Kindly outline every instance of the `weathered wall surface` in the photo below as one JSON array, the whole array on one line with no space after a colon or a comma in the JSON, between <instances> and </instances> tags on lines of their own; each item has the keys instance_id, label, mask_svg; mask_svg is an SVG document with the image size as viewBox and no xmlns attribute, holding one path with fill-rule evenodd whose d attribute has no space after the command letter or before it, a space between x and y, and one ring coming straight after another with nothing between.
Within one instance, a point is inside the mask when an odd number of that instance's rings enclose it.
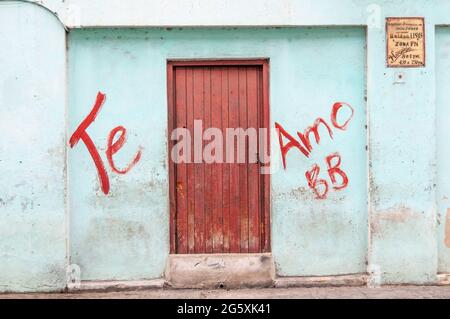
<instances>
[{"instance_id":1,"label":"weathered wall surface","mask_svg":"<svg viewBox=\"0 0 450 319\"><path fill-rule=\"evenodd\" d=\"M373 272L380 274L383 282L392 283L402 282L421 283L434 281L437 268L437 242L435 190L436 186L435 123L435 99L434 30L432 21L426 17L426 66L422 68L398 69L385 67L385 33L383 29L369 28L368 59L368 116L369 138L369 192L370 218L369 261ZM421 11L410 7L408 11L400 14L410 16L422 15Z\"/></svg>"},{"instance_id":2,"label":"weathered wall surface","mask_svg":"<svg viewBox=\"0 0 450 319\"><path fill-rule=\"evenodd\" d=\"M314 275L365 272L366 268L384 283L428 283L436 281L436 272L449 272L448 170L447 117L448 29L438 27L435 41L435 25L449 24L450 2L444 0L392 1L385 0L251 1L162 1L44 0L38 2L53 11L66 26L76 28L105 27L99 30L88 29L72 30L69 34L69 50L65 50L65 30L48 11L33 4L15 1L0 3L1 40L0 61L2 66L0 104L0 168L3 174L0 178L0 290L53 290L65 287L65 268L70 262L82 265L82 279L133 279L161 277L168 250L168 217L166 147L165 58L170 57L271 57L271 124L279 123L291 134L302 131L320 117L328 122L333 102L348 102L355 110L346 130L333 129L333 139L321 128L321 144L313 147L309 160L295 150L288 151L285 170L281 168L272 176L272 244L279 275ZM389 16L424 16L426 24L426 67L417 69L386 69L384 19ZM94 164L82 141L68 150L68 138L91 110L98 90L106 94L106 99L95 120L88 129L103 161L110 183L110 194L106 197L101 191ZM324 157L335 152L340 154L348 185L340 191L329 190L326 199L319 200L306 185L305 172L316 162L321 168L320 177L331 183ZM119 124L127 129L128 140L122 150L113 156L118 168L126 167L141 146L142 156L127 174L112 172L105 153L108 133ZM134 26L147 27L168 26L205 27L291 26L296 28L183 29L113 29ZM65 191L65 151L68 155L68 192ZM280 155L279 145L272 139L272 151ZM65 58L69 61L67 83ZM69 200L66 210L64 199L67 194ZM65 112L66 99L70 108Z\"/></svg>"},{"instance_id":3,"label":"weathered wall surface","mask_svg":"<svg viewBox=\"0 0 450 319\"><path fill-rule=\"evenodd\" d=\"M270 57L271 128L277 122L293 135L313 124L317 118L323 118L334 130L332 140L324 124L320 126L321 142L317 147L312 136L313 150L309 159L299 152L292 149L286 159L286 171L274 163L278 169L272 176L272 236L273 250L279 273L285 275L316 275L364 272L367 250L366 143L364 90L365 84L365 34L363 28L296 29L177 30L154 29L142 30L74 30L69 36L70 132L73 132L92 107L97 91L103 92L108 98L89 132L95 143L103 150L109 130L118 125L124 125L129 135L127 146L117 155L118 167L125 167L140 145L143 149L141 159L127 175L111 174L111 191L107 196L100 191L95 167L85 147L81 145L70 151L69 162L72 262L81 266L83 279L124 278L144 278L162 275L168 248L167 166L167 125L166 62L169 58ZM319 199L309 187L304 173L315 163L322 167L321 178L326 177L326 156L339 151L349 180L349 186L338 192L334 191L330 181L329 192ZM336 130L330 120L333 103L343 100L353 106L355 114L349 123L348 130ZM347 109L341 113L340 123L344 122L352 113ZM273 153L279 152L278 140L274 138L272 142Z\"/></svg>"},{"instance_id":4,"label":"weathered wall surface","mask_svg":"<svg viewBox=\"0 0 450 319\"><path fill-rule=\"evenodd\" d=\"M91 110L99 90L107 96L94 124L89 127L88 132L99 149L110 179L110 190L108 196L102 192L93 161L82 141L69 151L69 180L71 220L71 262L80 266L82 279L134 279L162 277L169 249L168 240L169 215L168 209L167 136L167 111L164 51L160 49L167 46L158 33L145 31L113 30L98 31L82 30L69 34L69 68L70 94L69 109L70 135ZM111 130L119 124L126 129L128 138L124 147L113 157L117 167L123 170L133 158L138 150L142 147L142 157L127 174L122 175L112 172L105 153L107 138Z\"/></svg>"},{"instance_id":5,"label":"weathered wall surface","mask_svg":"<svg viewBox=\"0 0 450 319\"><path fill-rule=\"evenodd\" d=\"M450 28L445 27L436 29L436 122L437 172L437 207L438 241L439 254L438 263L438 272L443 273L450 273L450 178L450 149L448 141L450 134L450 109L449 105L450 83Z\"/></svg>"},{"instance_id":6,"label":"weathered wall surface","mask_svg":"<svg viewBox=\"0 0 450 319\"><path fill-rule=\"evenodd\" d=\"M317 144L311 133L311 150L308 158L295 148L286 152L284 169L277 160L272 161L272 237L273 253L279 274L285 276L345 274L365 272L367 251L366 132L365 71L365 33L363 28L333 29L313 29L293 29L288 36L279 31L278 36L284 40L279 41L272 52L267 52L271 58L271 128L276 123L298 140L297 131L306 134L308 128L321 121L318 128L321 143ZM345 130L333 126L333 105L337 102L347 102L353 109L353 117L350 108L341 109L337 120L340 124L348 120L348 126ZM340 167L344 175L328 174L327 158L332 166L341 161ZM305 174L313 172L316 167L317 187L309 187ZM280 157L279 139L273 138L271 150L274 155Z\"/></svg>"},{"instance_id":7,"label":"weathered wall surface","mask_svg":"<svg viewBox=\"0 0 450 319\"><path fill-rule=\"evenodd\" d=\"M381 24L380 28L384 30L384 16L424 16L435 24L448 24L448 12L450 12L450 2L446 0L316 0L249 0L245 1L235 0L211 0L206 3L202 0L149 1L145 0L134 0L130 2L125 2L121 0L23 0L41 4L57 14L66 26L75 28L100 26L104 27L137 26L143 27L154 26L262 26L292 26L333 25L376 25L379 16Z\"/></svg>"},{"instance_id":8,"label":"weathered wall surface","mask_svg":"<svg viewBox=\"0 0 450 319\"><path fill-rule=\"evenodd\" d=\"M0 156L0 291L41 291L61 289L65 286L66 280L67 252L66 248L65 171L65 136L66 126L65 122L66 94L65 33L63 28L56 18L46 10L30 4L0 3Z\"/></svg>"}]
</instances>

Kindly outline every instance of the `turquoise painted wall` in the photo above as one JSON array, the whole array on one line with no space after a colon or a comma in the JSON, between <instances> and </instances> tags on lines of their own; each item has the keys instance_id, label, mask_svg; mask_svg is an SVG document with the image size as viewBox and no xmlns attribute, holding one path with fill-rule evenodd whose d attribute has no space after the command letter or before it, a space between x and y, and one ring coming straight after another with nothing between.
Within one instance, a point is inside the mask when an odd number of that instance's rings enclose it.
<instances>
[{"instance_id":1,"label":"turquoise painted wall","mask_svg":"<svg viewBox=\"0 0 450 319\"><path fill-rule=\"evenodd\" d=\"M435 95L434 26L432 20L425 18L427 59L425 67L408 69L386 68L385 51L385 30L374 28L368 28L368 75L367 86L368 92L369 164L369 271L380 278L382 283L427 283L436 281L438 252L437 247L436 210L435 192L436 188L435 119ZM420 11L414 5L404 12L398 11L397 15L418 16ZM383 14L395 16L393 8L384 8ZM403 76L399 82L399 75Z\"/></svg>"},{"instance_id":2,"label":"turquoise painted wall","mask_svg":"<svg viewBox=\"0 0 450 319\"><path fill-rule=\"evenodd\" d=\"M437 176L437 199L438 247L439 251L438 266L438 272L443 273L450 273L450 177L450 148L448 145L448 136L450 136L450 107L448 102L450 91L450 29L445 27L436 29L436 128L437 168L438 173Z\"/></svg>"},{"instance_id":3,"label":"turquoise painted wall","mask_svg":"<svg viewBox=\"0 0 450 319\"><path fill-rule=\"evenodd\" d=\"M65 33L60 23L48 12L34 5L20 5L4 2L0 7L0 173L0 291L42 291L60 289L66 285L67 250L66 215L65 203L66 155L65 139L66 131L66 84Z\"/></svg>"},{"instance_id":4,"label":"turquoise painted wall","mask_svg":"<svg viewBox=\"0 0 450 319\"><path fill-rule=\"evenodd\" d=\"M364 90L365 86L365 33L363 28L266 29L143 30L74 30L69 37L69 131L73 132L91 108L97 91L105 92L107 99L98 118L89 131L95 143L104 149L107 134L116 125L124 125L129 133L129 143L118 159L122 168L131 159L139 145L143 146L142 160L125 176L112 175L111 192L107 197L100 191L95 168L85 147L79 146L69 152L69 185L71 220L71 261L81 266L83 279L131 279L162 276L168 251L168 226L167 115L166 64L168 58L270 57L270 89L271 127L277 122L294 135L297 130L303 131L321 116L330 124L331 106L338 101L345 101L354 107L355 113L347 131L335 131L333 141L324 128L319 129L323 139L320 145L314 148L309 159L294 150L288 154L286 171L280 169L272 175L272 236L273 252L279 273L283 275L327 275L365 272L367 248L366 143ZM350 181L347 189L337 192L330 190L327 199L317 200L312 190L308 188L305 172L316 162L322 167L321 178L326 175L325 156L340 151L343 166ZM275 137L272 141L272 151L278 155L281 150Z\"/></svg>"},{"instance_id":5,"label":"turquoise painted wall","mask_svg":"<svg viewBox=\"0 0 450 319\"><path fill-rule=\"evenodd\" d=\"M319 0L305 10L300 1L283 11L277 6L274 16L288 16L286 25L311 27L272 28L162 29L73 29L69 34L67 51L65 29L50 12L33 4L14 1L0 1L0 41L7 44L0 47L0 196L0 291L27 291L60 290L66 287L66 268L71 264L81 265L81 278L99 280L156 278L162 275L168 250L168 225L165 76L165 59L169 57L271 57L271 107L272 125L276 120L290 133L304 129L320 116L327 120L333 101L342 100L354 106L355 114L346 131L334 130L334 139L330 140L322 129L322 141L308 160L294 150L289 151L286 171L279 167L272 177L272 245L279 275L320 275L367 272L382 283L436 283L436 273L449 273L449 248L445 243L449 189L448 149L446 141L448 127L447 86L449 33L447 28L436 26L449 23L450 3L443 1L340 1L338 6ZM427 61L424 69L390 69L385 66L385 16L425 16ZM97 91L105 92L107 99L96 120L88 130L99 149L111 181L111 192L107 197L101 193L92 160L81 142L72 149L68 148L68 137L92 107ZM324 156L337 151L342 155L342 166L349 178L348 187L338 192L330 191L326 200L316 201L307 185L303 172L314 163L321 165L321 178L326 178ZM141 160L127 175L118 175L111 172L105 156L108 132L118 124L127 128L128 142L114 158L120 168L127 164L139 146L143 147ZM256 17L259 24L278 24L267 5ZM98 25L120 25L122 20L115 20L109 8L98 20ZM91 10L78 17L87 25L96 26L95 14ZM77 16L61 16L61 4L44 0L65 22ZM129 9L123 21L132 21ZM272 150L278 151L278 144L273 139Z\"/></svg>"}]
</instances>

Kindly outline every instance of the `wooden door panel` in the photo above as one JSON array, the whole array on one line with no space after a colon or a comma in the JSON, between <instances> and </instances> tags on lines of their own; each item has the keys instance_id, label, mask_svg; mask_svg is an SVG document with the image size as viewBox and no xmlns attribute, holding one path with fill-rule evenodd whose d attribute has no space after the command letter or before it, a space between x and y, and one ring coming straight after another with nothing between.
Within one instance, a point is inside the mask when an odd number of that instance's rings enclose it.
<instances>
[{"instance_id":1,"label":"wooden door panel","mask_svg":"<svg viewBox=\"0 0 450 319\"><path fill-rule=\"evenodd\" d=\"M226 130L238 128L245 130L252 127L257 133L259 128L268 128L268 109L267 78L263 75L267 70L267 60L259 64L248 61L237 63L219 61L215 63L169 62L168 67L169 121L169 129L186 128L191 134L191 153L187 163L174 163L170 158L171 224L171 252L181 254L204 253L255 253L269 250L268 239L268 185L269 178L260 174L261 164L257 161L258 151L258 138L250 144L250 138L241 133L234 141L234 157L230 158L226 152L229 141L226 137ZM222 146L223 154L222 161L209 163L201 156L205 146L209 141L203 141L199 148L194 141L194 124L196 120L202 121L203 132L209 128L219 128L223 134ZM239 138L245 138L245 155L244 162L239 162L238 150ZM169 140L169 147L173 147L176 142Z\"/></svg>"}]
</instances>

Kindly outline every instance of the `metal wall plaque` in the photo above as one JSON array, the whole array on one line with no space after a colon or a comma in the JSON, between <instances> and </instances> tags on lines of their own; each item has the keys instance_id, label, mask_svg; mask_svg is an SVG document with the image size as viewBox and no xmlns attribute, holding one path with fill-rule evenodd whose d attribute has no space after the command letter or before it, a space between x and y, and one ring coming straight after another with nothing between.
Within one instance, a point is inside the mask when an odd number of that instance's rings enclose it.
<instances>
[{"instance_id":1,"label":"metal wall plaque","mask_svg":"<svg viewBox=\"0 0 450 319\"><path fill-rule=\"evenodd\" d=\"M425 35L424 18L420 17L392 17L390 18L386 18L386 35L387 53L386 58L388 67L425 67Z\"/></svg>"}]
</instances>

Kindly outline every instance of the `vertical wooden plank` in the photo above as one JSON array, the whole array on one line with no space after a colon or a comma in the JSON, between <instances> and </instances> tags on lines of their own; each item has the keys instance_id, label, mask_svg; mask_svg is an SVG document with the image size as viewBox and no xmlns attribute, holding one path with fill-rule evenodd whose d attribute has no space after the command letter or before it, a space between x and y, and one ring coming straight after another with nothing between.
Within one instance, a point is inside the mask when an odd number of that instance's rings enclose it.
<instances>
[{"instance_id":1,"label":"vertical wooden plank","mask_svg":"<svg viewBox=\"0 0 450 319\"><path fill-rule=\"evenodd\" d=\"M224 137L223 149L223 153L222 176L222 185L223 191L222 202L223 224L223 252L227 254L230 250L230 234L229 236L230 228L230 164L226 162L226 145ZM229 126L228 117L228 109L229 105L228 98L229 94L228 77L228 69L229 68L225 67L221 69L222 75L222 94L221 98L222 102L222 132L225 137L226 130Z\"/></svg>"},{"instance_id":2,"label":"vertical wooden plank","mask_svg":"<svg viewBox=\"0 0 450 319\"><path fill-rule=\"evenodd\" d=\"M205 189L204 180L204 164L200 163L194 163L195 187L194 193L195 198L194 203L195 233L194 237L195 243L195 253L205 253L205 240L204 236L205 232L204 215L204 193ZM193 94L194 120L201 120L203 124L204 117L203 82L203 67L196 67L193 71ZM196 141L197 143L201 143L201 141ZM202 138L200 135L198 138Z\"/></svg>"},{"instance_id":3,"label":"vertical wooden plank","mask_svg":"<svg viewBox=\"0 0 450 319\"><path fill-rule=\"evenodd\" d=\"M263 252L270 252L271 248L270 241L270 196L271 198L270 189L270 174L261 175L263 179L262 202L263 206L262 206L264 217L264 230L263 243L262 248ZM269 92L270 88L269 79L269 65L267 61L264 61L262 69L262 91L261 93L263 101L262 102L262 123L263 127L269 129L270 125L269 110ZM270 134L267 134L267 136L264 147L266 148L264 154L266 154L270 157ZM265 165L270 165L270 163L266 163Z\"/></svg>"},{"instance_id":4,"label":"vertical wooden plank","mask_svg":"<svg viewBox=\"0 0 450 319\"><path fill-rule=\"evenodd\" d=\"M188 249L188 253L194 253L195 238L194 207L195 193L194 195L195 185L194 167L193 160L193 151L194 147L193 140L194 125L193 89L193 68L189 66L186 70L186 102L187 128L191 135L191 151L190 162L186 164L187 168L187 186L186 190L187 200L187 211L188 227L187 231Z\"/></svg>"},{"instance_id":5,"label":"vertical wooden plank","mask_svg":"<svg viewBox=\"0 0 450 319\"><path fill-rule=\"evenodd\" d=\"M248 156L248 183L249 229L249 253L256 253L260 251L260 217L259 204L260 200L259 179L259 165L257 161L257 150L258 142L256 135L256 139L248 141L254 145L248 148L249 153ZM258 71L256 67L247 67L247 98L248 116L247 120L249 128L253 128L258 132Z\"/></svg>"},{"instance_id":6,"label":"vertical wooden plank","mask_svg":"<svg viewBox=\"0 0 450 319\"><path fill-rule=\"evenodd\" d=\"M204 201L204 212L205 234L205 253L212 253L213 249L213 245L212 236L213 233L212 228L213 223L212 220L212 214L211 197L212 193L211 180L211 165L204 164L204 181L205 186ZM205 67L204 72L203 84L204 86L204 127L205 129L211 126L211 67Z\"/></svg>"},{"instance_id":7,"label":"vertical wooden plank","mask_svg":"<svg viewBox=\"0 0 450 319\"><path fill-rule=\"evenodd\" d=\"M232 163L230 163L230 208L229 231L230 253L240 253L240 202L239 179L239 166L234 163L236 159L234 158ZM228 108L229 128L237 128L239 125L239 92L238 69L237 67L230 67L228 71L228 77L229 93L228 100L229 106ZM237 153L237 143L235 143L235 147L231 151L235 157ZM226 139L226 143L231 143L231 140Z\"/></svg>"},{"instance_id":8,"label":"vertical wooden plank","mask_svg":"<svg viewBox=\"0 0 450 319\"><path fill-rule=\"evenodd\" d=\"M211 186L213 191L211 199L213 226L213 252L217 253L222 252L223 247L222 200L222 167L221 163L213 163L212 166L212 177ZM212 127L221 129L222 125L221 119L222 113L222 94L221 87L222 89L221 69L218 67L213 67L211 71L211 111Z\"/></svg>"},{"instance_id":9,"label":"vertical wooden plank","mask_svg":"<svg viewBox=\"0 0 450 319\"><path fill-rule=\"evenodd\" d=\"M172 150L175 143L171 138L171 132L174 130L176 117L175 108L175 95L175 86L174 69L172 64L168 63L167 66L167 88L168 110L168 147L167 151L169 155L168 161L169 171L169 190L170 212L170 253L172 254L176 253L176 197L175 190L176 186L175 175L175 164L172 160L170 155Z\"/></svg>"},{"instance_id":10,"label":"vertical wooden plank","mask_svg":"<svg viewBox=\"0 0 450 319\"><path fill-rule=\"evenodd\" d=\"M177 253L187 253L187 186L187 167L185 163L178 163L176 166L176 186L177 208ZM187 123L186 118L186 68L181 67L177 67L175 73L175 78L176 92L175 96L176 114L176 128L186 127Z\"/></svg>"},{"instance_id":11,"label":"vertical wooden plank","mask_svg":"<svg viewBox=\"0 0 450 319\"><path fill-rule=\"evenodd\" d=\"M240 218L241 222L240 226L241 230L240 237L240 247L241 253L248 253L248 230L249 226L248 213L248 170L247 161L248 155L247 138L241 134L239 138L242 144L245 139L245 149L240 145L240 152L245 152L246 154L244 163L239 163L239 180L240 202ZM248 128L247 120L247 71L245 67L239 67L239 127L245 130Z\"/></svg>"},{"instance_id":12,"label":"vertical wooden plank","mask_svg":"<svg viewBox=\"0 0 450 319\"><path fill-rule=\"evenodd\" d=\"M264 252L265 242L266 229L265 222L265 209L264 211L265 203L265 195L264 191L265 183L265 174L262 174L262 167L266 165L267 160L265 151L266 139L270 134L270 129L265 127L264 116L264 100L263 93L264 95L263 80L263 66L258 67L257 77L258 83L258 127L262 128L266 128L266 133L258 136L258 144L259 162L258 169L260 173L259 176L259 190L260 194L259 198L260 214L260 251Z\"/></svg>"}]
</instances>

